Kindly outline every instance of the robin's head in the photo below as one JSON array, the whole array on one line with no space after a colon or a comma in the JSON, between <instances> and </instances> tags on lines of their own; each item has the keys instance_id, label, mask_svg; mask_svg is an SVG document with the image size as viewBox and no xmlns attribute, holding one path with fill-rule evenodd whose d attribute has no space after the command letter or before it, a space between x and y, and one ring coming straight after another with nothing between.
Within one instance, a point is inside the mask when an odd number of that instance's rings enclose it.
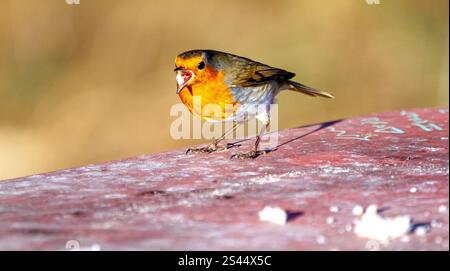
<instances>
[{"instance_id":1,"label":"robin's head","mask_svg":"<svg viewBox=\"0 0 450 271\"><path fill-rule=\"evenodd\" d=\"M178 94L184 87L193 85L200 82L206 82L215 78L219 72L216 65L213 62L213 57L214 51L208 50L192 50L180 54L176 57L175 62L175 67L174 71L177 73L176 77L177 85L177 89L176 93Z\"/></svg>"}]
</instances>

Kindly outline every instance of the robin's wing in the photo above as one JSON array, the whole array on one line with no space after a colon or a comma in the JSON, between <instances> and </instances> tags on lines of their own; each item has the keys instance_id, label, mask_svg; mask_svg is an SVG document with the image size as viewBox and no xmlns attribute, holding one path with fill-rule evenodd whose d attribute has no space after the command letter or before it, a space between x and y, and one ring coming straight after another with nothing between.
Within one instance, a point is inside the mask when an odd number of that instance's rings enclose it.
<instances>
[{"instance_id":1,"label":"robin's wing","mask_svg":"<svg viewBox=\"0 0 450 271\"><path fill-rule=\"evenodd\" d=\"M238 59L234 59L233 72L232 71L233 77L230 81L233 86L241 87L245 87L259 85L273 80L282 79L287 80L295 76L295 74L281 69L276 68L244 58L240 58Z\"/></svg>"},{"instance_id":2,"label":"robin's wing","mask_svg":"<svg viewBox=\"0 0 450 271\"><path fill-rule=\"evenodd\" d=\"M334 96L326 91L318 90L296 82L288 80L295 76L295 74L281 69L275 68L259 63L254 65L247 68L243 68L241 72L237 72L235 77L232 81L232 86L243 87L256 86L274 80L282 80L283 84L281 84L282 89L287 89L292 90L306 94L312 96L319 96L329 98L334 98Z\"/></svg>"},{"instance_id":3,"label":"robin's wing","mask_svg":"<svg viewBox=\"0 0 450 271\"><path fill-rule=\"evenodd\" d=\"M327 92L315 89L293 81L289 80L295 76L295 74L282 69L275 68L240 56L222 53L221 55L217 55L219 62L226 63L222 68L226 69L226 80L230 83L232 87L238 87L242 88L261 85L274 80L278 80L282 81L280 87L283 89L287 89L292 90L313 96L320 96L330 98L334 98L333 95Z\"/></svg>"}]
</instances>

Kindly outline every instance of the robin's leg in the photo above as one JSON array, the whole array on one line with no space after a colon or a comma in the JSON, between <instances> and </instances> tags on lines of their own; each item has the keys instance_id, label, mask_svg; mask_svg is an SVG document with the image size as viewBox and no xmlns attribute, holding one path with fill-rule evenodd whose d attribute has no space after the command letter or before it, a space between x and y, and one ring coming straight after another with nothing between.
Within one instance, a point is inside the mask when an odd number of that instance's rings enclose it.
<instances>
[{"instance_id":1,"label":"robin's leg","mask_svg":"<svg viewBox=\"0 0 450 271\"><path fill-rule=\"evenodd\" d=\"M228 135L234 131L237 127L238 126L236 122L233 122L233 126L224 133L223 135L216 139L210 144L206 147L196 148L189 148L186 152L186 154L195 153L209 153L226 149L233 145L231 144L227 144L226 147L218 147L218 143L222 141Z\"/></svg>"},{"instance_id":2,"label":"robin's leg","mask_svg":"<svg viewBox=\"0 0 450 271\"><path fill-rule=\"evenodd\" d=\"M236 158L242 159L251 158L253 159L259 156L259 155L267 153L271 151L272 150L259 150L259 146L262 135L263 137L264 132L270 124L270 120L268 118L264 125L261 129L257 137L256 138L255 143L253 148L250 152L242 153L237 153L231 156L231 159Z\"/></svg>"}]
</instances>

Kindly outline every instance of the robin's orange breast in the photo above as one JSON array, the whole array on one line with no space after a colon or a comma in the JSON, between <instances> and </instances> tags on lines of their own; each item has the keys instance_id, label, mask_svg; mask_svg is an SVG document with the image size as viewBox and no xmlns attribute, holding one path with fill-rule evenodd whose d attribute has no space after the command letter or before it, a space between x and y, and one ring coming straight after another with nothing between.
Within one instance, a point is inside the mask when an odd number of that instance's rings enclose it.
<instances>
[{"instance_id":1,"label":"robin's orange breast","mask_svg":"<svg viewBox=\"0 0 450 271\"><path fill-rule=\"evenodd\" d=\"M222 120L234 114L239 104L234 98L230 89L225 82L223 72L219 72L208 76L203 76L199 78L191 85L186 86L180 91L179 96L181 100L188 108L192 113L206 120ZM197 104L194 104L194 100ZM210 107L206 106L210 105Z\"/></svg>"}]
</instances>

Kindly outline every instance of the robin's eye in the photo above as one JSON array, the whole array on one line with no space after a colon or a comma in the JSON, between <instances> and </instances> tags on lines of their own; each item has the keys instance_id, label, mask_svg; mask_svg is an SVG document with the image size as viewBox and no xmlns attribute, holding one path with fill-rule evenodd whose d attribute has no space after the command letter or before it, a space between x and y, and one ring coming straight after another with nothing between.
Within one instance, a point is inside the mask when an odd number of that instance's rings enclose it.
<instances>
[{"instance_id":1,"label":"robin's eye","mask_svg":"<svg viewBox=\"0 0 450 271\"><path fill-rule=\"evenodd\" d=\"M204 68L205 67L205 63L206 62L202 61L198 64L198 69L200 69L200 70Z\"/></svg>"}]
</instances>

